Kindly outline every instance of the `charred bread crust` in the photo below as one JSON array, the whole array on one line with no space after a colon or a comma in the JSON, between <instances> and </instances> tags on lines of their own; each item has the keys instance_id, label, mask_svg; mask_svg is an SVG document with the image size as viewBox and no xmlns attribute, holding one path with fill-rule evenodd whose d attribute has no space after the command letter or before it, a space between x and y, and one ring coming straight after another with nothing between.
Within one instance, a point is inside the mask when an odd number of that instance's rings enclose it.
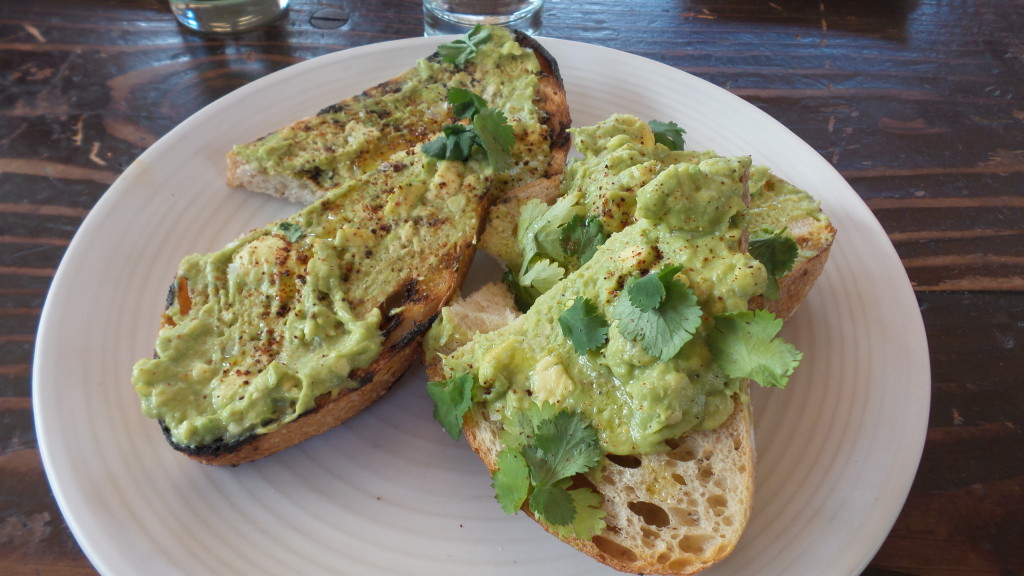
<instances>
[{"instance_id":1,"label":"charred bread crust","mask_svg":"<svg viewBox=\"0 0 1024 576\"><path fill-rule=\"evenodd\" d=\"M568 130L571 125L571 117L563 81L557 61L546 48L530 36L516 29L514 36L519 45L534 52L541 66L540 88L541 108L545 114L544 121L549 130L552 157L545 177L552 177L562 173L571 144L571 139Z\"/></svg>"}]
</instances>

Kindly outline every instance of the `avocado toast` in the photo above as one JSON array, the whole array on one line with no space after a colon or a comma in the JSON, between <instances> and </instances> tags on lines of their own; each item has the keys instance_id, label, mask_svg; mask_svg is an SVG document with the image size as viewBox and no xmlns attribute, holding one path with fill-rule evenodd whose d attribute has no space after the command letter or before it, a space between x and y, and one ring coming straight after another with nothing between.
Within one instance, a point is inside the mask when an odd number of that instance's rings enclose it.
<instances>
[{"instance_id":1,"label":"avocado toast","mask_svg":"<svg viewBox=\"0 0 1024 576\"><path fill-rule=\"evenodd\" d=\"M691 575L728 556L742 534L753 500L754 450L747 388L752 380L764 385L784 385L800 354L775 336L783 318L795 310L824 266L835 230L812 198L743 158L719 158L713 153L680 153L655 144L653 132L635 118L616 116L594 127L577 129L575 146L585 155L568 166L559 199L550 206L525 203L516 228L517 247L506 250L509 273L505 276L517 298L502 285L492 284L444 309L424 343L435 416L454 437L460 430L491 472L497 499L507 513L523 510L553 535L622 572ZM789 254L784 264L765 256L766 264L750 255L751 246ZM779 317L757 308L779 310Z\"/></svg>"},{"instance_id":2,"label":"avocado toast","mask_svg":"<svg viewBox=\"0 0 1024 576\"><path fill-rule=\"evenodd\" d=\"M569 112L557 62L537 41L525 34L495 27L478 27L455 41L444 45L403 73L359 94L328 105L316 114L297 121L249 143L236 145L228 154L227 183L309 205L333 187L374 169L396 152L433 138L451 119L446 97L452 87L479 94L491 107L504 113L515 130L516 140L512 148L513 166L495 178L493 197L498 201L506 190L560 174L568 151Z\"/></svg>"},{"instance_id":3,"label":"avocado toast","mask_svg":"<svg viewBox=\"0 0 1024 576\"><path fill-rule=\"evenodd\" d=\"M416 134L415 144L401 139L402 149L360 166L353 176L325 182L313 202L294 215L243 235L218 252L184 258L169 291L154 358L138 361L131 376L146 415L157 419L172 447L208 464L234 465L264 457L340 424L382 396L419 354L419 342L441 307L457 294L470 264L495 190L506 190L510 183L561 173L567 151L569 115L560 78L543 71L517 95L525 103L512 118L469 90L452 87L428 104L441 123L402 127ZM531 57L539 71L538 57L523 49L507 32L495 34L505 45L504 51ZM545 57L547 70L557 72L554 61ZM472 106L461 107L459 97L469 100ZM517 156L530 155L531 162L520 162Z\"/></svg>"}]
</instances>

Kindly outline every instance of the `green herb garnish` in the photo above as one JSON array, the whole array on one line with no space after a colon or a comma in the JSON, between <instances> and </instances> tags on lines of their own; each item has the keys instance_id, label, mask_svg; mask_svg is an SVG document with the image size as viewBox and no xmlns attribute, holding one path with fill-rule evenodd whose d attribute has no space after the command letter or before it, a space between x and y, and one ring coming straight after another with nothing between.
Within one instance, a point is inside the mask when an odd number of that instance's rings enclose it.
<instances>
[{"instance_id":1,"label":"green herb garnish","mask_svg":"<svg viewBox=\"0 0 1024 576\"><path fill-rule=\"evenodd\" d=\"M607 341L608 323L601 314L597 306L590 299L583 297L577 297L571 306L560 314L558 322L563 334L572 344L578 355L584 355L589 351L598 349Z\"/></svg>"},{"instance_id":2,"label":"green herb garnish","mask_svg":"<svg viewBox=\"0 0 1024 576\"><path fill-rule=\"evenodd\" d=\"M654 133L655 142L663 145L673 151L684 150L685 141L682 135L687 132L673 121L665 122L652 120L647 123Z\"/></svg>"},{"instance_id":3,"label":"green herb garnish","mask_svg":"<svg viewBox=\"0 0 1024 576\"><path fill-rule=\"evenodd\" d=\"M289 221L286 221L279 223L278 228L290 242L295 242L304 235L304 230L299 225Z\"/></svg>"},{"instance_id":4,"label":"green herb garnish","mask_svg":"<svg viewBox=\"0 0 1024 576\"><path fill-rule=\"evenodd\" d=\"M514 132L502 111L486 107L486 102L479 96L470 91L452 87L448 94L448 99L456 116L461 119L470 120L470 124L454 123L443 127L441 136L422 145L421 150L426 155L440 160L467 161L476 145L486 152L491 168L497 172L507 170L512 165L511 148L515 141Z\"/></svg>"},{"instance_id":5,"label":"green herb garnish","mask_svg":"<svg viewBox=\"0 0 1024 576\"><path fill-rule=\"evenodd\" d=\"M803 356L795 347L777 336L783 325L783 321L767 310L735 312L715 317L715 324L708 336L708 344L715 362L729 377L750 379L765 387L769 386L783 388Z\"/></svg>"},{"instance_id":6,"label":"green herb garnish","mask_svg":"<svg viewBox=\"0 0 1024 576\"><path fill-rule=\"evenodd\" d=\"M516 272L512 270L506 270L502 276L502 280L512 293L516 307L519 311L524 313L528 311L536 300L541 294L540 290L533 286L521 284L518 276Z\"/></svg>"},{"instance_id":7,"label":"green herb garnish","mask_svg":"<svg viewBox=\"0 0 1024 576\"><path fill-rule=\"evenodd\" d=\"M574 535L587 540L604 529L604 511L599 508L601 497L588 488L569 489L576 474L584 473L595 467L603 455L594 429L582 414L566 411L553 412L552 405L539 406L531 404L516 425L526 427L525 434L505 433L506 446L498 455L498 466L492 477L496 498L507 513L517 512L528 499L530 511L539 519L563 535Z\"/></svg>"},{"instance_id":8,"label":"green herb garnish","mask_svg":"<svg viewBox=\"0 0 1024 576\"><path fill-rule=\"evenodd\" d=\"M449 124L442 129L444 135L422 145L421 149L424 154L442 160L467 161L477 140L476 135L472 128L463 124Z\"/></svg>"},{"instance_id":9,"label":"green herb garnish","mask_svg":"<svg viewBox=\"0 0 1024 576\"><path fill-rule=\"evenodd\" d=\"M502 111L492 108L485 108L473 117L472 125L477 137L477 141L486 152L492 169L497 172L502 172L510 168L512 164L511 147L515 141L514 132L505 115Z\"/></svg>"},{"instance_id":10,"label":"green herb garnish","mask_svg":"<svg viewBox=\"0 0 1024 576\"><path fill-rule=\"evenodd\" d=\"M472 59L476 54L478 49L487 44L491 38L491 31L481 25L477 25L463 36L447 44L440 45L437 50L444 62L457 65L462 65Z\"/></svg>"},{"instance_id":11,"label":"green herb garnish","mask_svg":"<svg viewBox=\"0 0 1024 576\"><path fill-rule=\"evenodd\" d=\"M671 359L692 336L700 325L702 313L693 291L674 278L682 267L672 266L640 278L634 278L626 283L624 294L619 296L611 310L612 317L619 322L618 329L624 337L639 342L647 353L663 361Z\"/></svg>"},{"instance_id":12,"label":"green herb garnish","mask_svg":"<svg viewBox=\"0 0 1024 576\"><path fill-rule=\"evenodd\" d=\"M772 300L779 298L779 287L778 280L791 271L799 254L799 248L794 239L785 234L787 228L778 231L762 230L769 235L749 240L748 252L755 258L763 264L768 274L768 282L763 295Z\"/></svg>"},{"instance_id":13,"label":"green herb garnish","mask_svg":"<svg viewBox=\"0 0 1024 576\"><path fill-rule=\"evenodd\" d=\"M566 254L578 258L580 265L584 264L591 259L596 252L598 247L607 240L607 236L604 232L600 219L595 216L583 217L575 213L561 229L561 246Z\"/></svg>"},{"instance_id":14,"label":"green herb garnish","mask_svg":"<svg viewBox=\"0 0 1024 576\"><path fill-rule=\"evenodd\" d=\"M483 98L471 91L457 87L453 87L448 90L447 98L455 117L461 119L471 119L488 106Z\"/></svg>"},{"instance_id":15,"label":"green herb garnish","mask_svg":"<svg viewBox=\"0 0 1024 576\"><path fill-rule=\"evenodd\" d=\"M461 433L463 416L472 404L472 389L475 381L471 374L460 373L447 380L428 382L427 387L427 392L435 404L433 416L453 439L457 439Z\"/></svg>"}]
</instances>

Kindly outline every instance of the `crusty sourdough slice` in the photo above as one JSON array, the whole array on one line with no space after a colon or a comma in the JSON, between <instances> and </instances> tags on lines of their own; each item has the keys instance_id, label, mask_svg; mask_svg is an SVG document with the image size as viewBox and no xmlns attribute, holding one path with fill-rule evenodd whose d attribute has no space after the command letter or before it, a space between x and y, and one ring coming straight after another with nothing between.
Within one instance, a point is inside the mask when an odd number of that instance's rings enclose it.
<instances>
[{"instance_id":1,"label":"crusty sourdough slice","mask_svg":"<svg viewBox=\"0 0 1024 576\"><path fill-rule=\"evenodd\" d=\"M634 456L606 456L597 468L574 479L574 485L589 487L601 496L607 529L590 540L560 536L542 523L549 532L588 555L620 571L647 574L693 574L722 559L733 550L747 522L753 498L754 453L752 420L744 391L737 397L733 414L721 426L709 431L694 432L668 441L668 452ZM445 339L431 342L425 359L430 380L446 379L440 354L450 354L475 335L498 329L519 316L509 291L503 284L488 284L466 298L457 300L442 311ZM500 438L501 424L489 418L487 412L477 404L464 416L463 429L466 440L492 473L497 468L497 457L503 446Z\"/></svg>"},{"instance_id":2,"label":"crusty sourdough slice","mask_svg":"<svg viewBox=\"0 0 1024 576\"><path fill-rule=\"evenodd\" d=\"M745 387L735 399L734 413L716 429L687 434L666 443L669 449L661 453L633 456L606 456L598 468L573 480L576 486L587 486L601 495L608 529L589 540L560 536L541 523L548 531L597 560L624 572L651 574L694 574L721 560L734 549L746 525L753 500L755 456L751 413ZM751 207L753 225L775 229L787 228L801 250L793 269L781 279L779 299L754 298L749 305L756 309L769 309L786 320L799 307L823 269L836 231L824 214L798 215L802 211L770 209L788 194L804 194L772 176L766 192L760 184ZM433 332L426 348L425 360L431 381L451 376L445 373L440 356L452 353L475 336L497 330L519 316L510 291L502 284L489 284L463 299L458 299L441 311L444 329ZM497 465L497 455L501 450L500 425L476 405L464 416L463 431L469 444L492 473ZM549 186L542 186L529 196L553 200L557 193ZM509 203L508 211L517 212L518 203ZM490 250L501 257L501 250Z\"/></svg>"},{"instance_id":3,"label":"crusty sourdough slice","mask_svg":"<svg viewBox=\"0 0 1024 576\"><path fill-rule=\"evenodd\" d=\"M514 168L496 178L492 194L499 199L504 190L561 173L568 153L570 116L564 88L556 61L533 37L501 28L485 28L491 39L477 49L477 55L462 64L445 63L437 51L401 74L254 141L236 146L228 153L228 184L308 204L339 184L379 167L391 154L433 137L444 125L456 122L447 103L448 88L456 87L470 90L484 98L489 106L504 111L517 136L512 150Z\"/></svg>"},{"instance_id":4,"label":"crusty sourdough slice","mask_svg":"<svg viewBox=\"0 0 1024 576\"><path fill-rule=\"evenodd\" d=\"M233 466L263 457L332 428L361 411L387 391L419 354L421 339L442 306L456 295L470 266L489 201L488 188L493 176L486 160L475 159L465 162L433 161L412 148L390 158L394 170L373 172L334 190L295 215L242 236L217 253L186 257L178 270L156 346L156 357L137 362L132 378L146 414L159 420L172 447L203 463ZM254 421L248 410L270 410Z\"/></svg>"}]
</instances>

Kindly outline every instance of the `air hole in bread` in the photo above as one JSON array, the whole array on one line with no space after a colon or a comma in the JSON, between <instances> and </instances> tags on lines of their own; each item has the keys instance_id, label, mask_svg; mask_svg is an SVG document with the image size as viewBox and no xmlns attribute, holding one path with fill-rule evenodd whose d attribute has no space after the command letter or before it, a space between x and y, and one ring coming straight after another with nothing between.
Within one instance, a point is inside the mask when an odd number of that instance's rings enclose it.
<instances>
[{"instance_id":1,"label":"air hole in bread","mask_svg":"<svg viewBox=\"0 0 1024 576\"><path fill-rule=\"evenodd\" d=\"M665 566L670 572L683 574L692 572L695 567L693 562L687 558L677 558Z\"/></svg>"},{"instance_id":2,"label":"air hole in bread","mask_svg":"<svg viewBox=\"0 0 1024 576\"><path fill-rule=\"evenodd\" d=\"M709 462L705 462L700 465L699 472L699 478L703 486L705 484L713 477L714 473L713 469Z\"/></svg>"},{"instance_id":3,"label":"air hole in bread","mask_svg":"<svg viewBox=\"0 0 1024 576\"><path fill-rule=\"evenodd\" d=\"M649 502L639 501L627 503L628 508L635 514L641 517L646 524L659 528L663 528L669 525L671 520L669 514L664 509L657 505Z\"/></svg>"},{"instance_id":4,"label":"air hole in bread","mask_svg":"<svg viewBox=\"0 0 1024 576\"><path fill-rule=\"evenodd\" d=\"M689 462L693 461L697 458L697 454L690 448L684 448L682 449L675 449L667 453L667 456L672 459L681 462Z\"/></svg>"},{"instance_id":5,"label":"air hole in bread","mask_svg":"<svg viewBox=\"0 0 1024 576\"><path fill-rule=\"evenodd\" d=\"M657 542L661 537L660 533L645 526L641 526L640 529L641 534L644 539L651 542Z\"/></svg>"},{"instance_id":6,"label":"air hole in bread","mask_svg":"<svg viewBox=\"0 0 1024 576\"><path fill-rule=\"evenodd\" d=\"M678 541L678 546L681 551L688 554L697 555L703 555L705 550L708 546L712 537L711 535L704 535L694 534L692 535L686 535Z\"/></svg>"},{"instance_id":7,"label":"air hole in bread","mask_svg":"<svg viewBox=\"0 0 1024 576\"><path fill-rule=\"evenodd\" d=\"M634 551L627 547L619 543L602 536L598 535L592 538L592 543L602 552L611 558L621 562L632 563L637 561L638 557Z\"/></svg>"},{"instance_id":8,"label":"air hole in bread","mask_svg":"<svg viewBox=\"0 0 1024 576\"><path fill-rule=\"evenodd\" d=\"M638 457L634 455L616 455L610 454L606 456L609 461L619 466L626 468L635 469L640 467L643 461Z\"/></svg>"},{"instance_id":9,"label":"air hole in bread","mask_svg":"<svg viewBox=\"0 0 1024 576\"><path fill-rule=\"evenodd\" d=\"M673 559L672 555L667 552L663 552L657 556L656 561L659 564L665 564L669 562Z\"/></svg>"},{"instance_id":10,"label":"air hole in bread","mask_svg":"<svg viewBox=\"0 0 1024 576\"><path fill-rule=\"evenodd\" d=\"M673 481L682 486L686 486L687 484L686 479L681 475L677 473L672 473L671 477Z\"/></svg>"},{"instance_id":11,"label":"air hole in bread","mask_svg":"<svg viewBox=\"0 0 1024 576\"><path fill-rule=\"evenodd\" d=\"M715 494L707 497L707 504L712 508L715 515L720 517L724 514L728 506L728 500L723 494Z\"/></svg>"}]
</instances>

